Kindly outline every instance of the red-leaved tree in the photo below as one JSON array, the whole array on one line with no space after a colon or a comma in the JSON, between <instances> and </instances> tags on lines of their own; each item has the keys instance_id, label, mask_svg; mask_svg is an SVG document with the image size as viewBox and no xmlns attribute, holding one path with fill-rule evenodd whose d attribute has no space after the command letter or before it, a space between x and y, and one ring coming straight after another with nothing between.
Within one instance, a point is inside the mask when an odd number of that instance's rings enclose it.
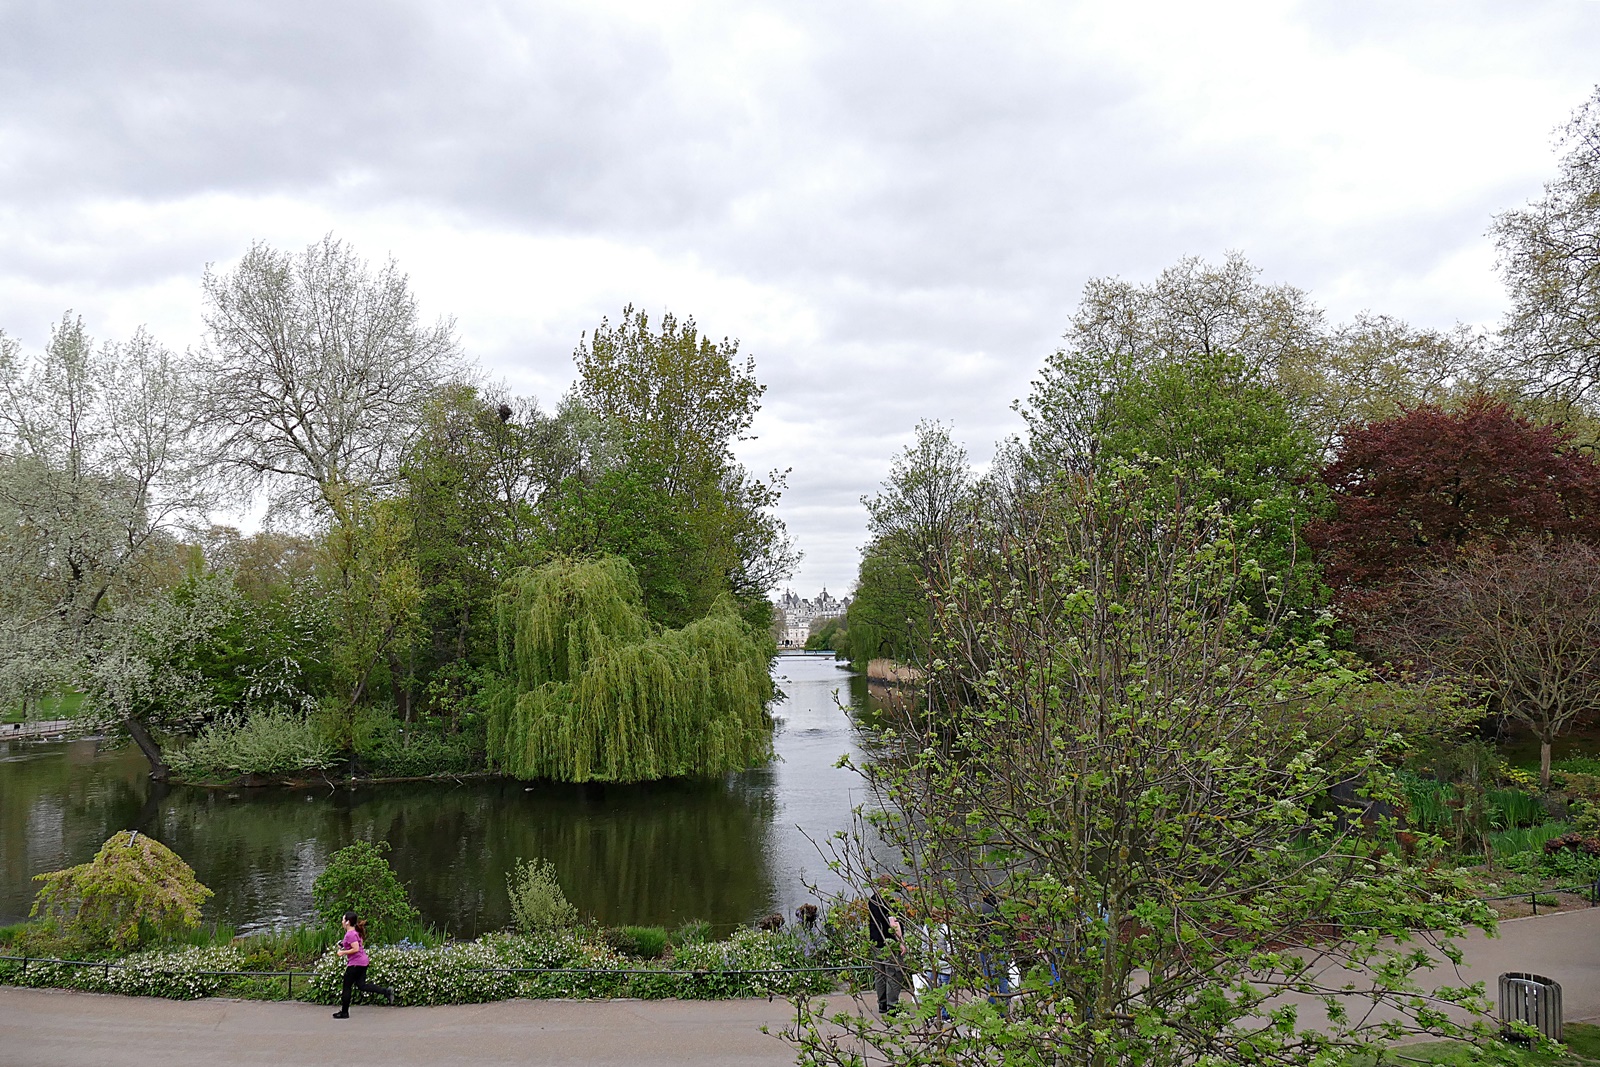
<instances>
[{"instance_id":1,"label":"red-leaved tree","mask_svg":"<svg viewBox=\"0 0 1600 1067\"><path fill-rule=\"evenodd\" d=\"M1323 566L1323 577L1354 621L1383 609L1403 582L1422 569L1447 563L1466 547L1495 553L1527 539L1600 541L1600 462L1571 446L1568 431L1519 416L1504 403L1481 395L1452 410L1425 405L1396 417L1348 430L1336 458L1322 472L1334 507L1330 518L1312 524L1305 533Z\"/></svg>"}]
</instances>

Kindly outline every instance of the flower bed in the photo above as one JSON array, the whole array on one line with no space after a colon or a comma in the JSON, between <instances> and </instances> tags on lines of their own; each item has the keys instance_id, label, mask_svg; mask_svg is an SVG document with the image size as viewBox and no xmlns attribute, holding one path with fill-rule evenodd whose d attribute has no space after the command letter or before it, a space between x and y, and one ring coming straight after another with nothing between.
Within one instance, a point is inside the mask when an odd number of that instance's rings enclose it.
<instances>
[{"instance_id":1,"label":"flower bed","mask_svg":"<svg viewBox=\"0 0 1600 1067\"><path fill-rule=\"evenodd\" d=\"M618 997L708 999L829 992L850 976L837 972L761 973L835 964L831 954L807 958L798 940L789 934L743 929L723 941L681 945L670 959L645 961L624 956L597 939L574 931L536 937L490 935L477 941L428 948L374 947L368 980L395 989L397 1003L409 1005L467 1004L517 998L605 999ZM142 953L84 965L30 961L25 970L21 963L0 961L0 983L182 999L224 995L283 1000L289 993L286 976L213 973L250 971L248 957L235 945ZM339 997L343 966L330 952L319 959L310 975L295 978L294 998L334 1004Z\"/></svg>"},{"instance_id":2,"label":"flower bed","mask_svg":"<svg viewBox=\"0 0 1600 1067\"><path fill-rule=\"evenodd\" d=\"M150 996L187 1000L213 996L232 991L247 979L207 972L243 971L246 962L242 953L231 946L215 947L139 953L114 960L77 964L30 961L26 967L17 962L0 962L0 982L39 988L61 988L136 996Z\"/></svg>"}]
</instances>

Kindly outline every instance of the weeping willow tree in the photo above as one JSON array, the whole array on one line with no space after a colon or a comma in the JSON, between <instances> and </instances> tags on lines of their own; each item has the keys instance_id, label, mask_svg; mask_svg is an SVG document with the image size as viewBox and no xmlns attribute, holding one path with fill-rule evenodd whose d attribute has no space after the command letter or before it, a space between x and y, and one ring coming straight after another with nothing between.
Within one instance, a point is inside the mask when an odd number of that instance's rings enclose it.
<instances>
[{"instance_id":1,"label":"weeping willow tree","mask_svg":"<svg viewBox=\"0 0 1600 1067\"><path fill-rule=\"evenodd\" d=\"M748 768L771 757L771 723L767 708L774 692L769 670L770 638L742 621L731 598L722 596L707 615L677 630L658 630L648 621L638 580L630 564L619 556L596 559L563 559L519 572L508 583L497 607L500 660L506 682L491 702L488 754L498 769L524 779L625 782L712 775Z\"/></svg>"}]
</instances>

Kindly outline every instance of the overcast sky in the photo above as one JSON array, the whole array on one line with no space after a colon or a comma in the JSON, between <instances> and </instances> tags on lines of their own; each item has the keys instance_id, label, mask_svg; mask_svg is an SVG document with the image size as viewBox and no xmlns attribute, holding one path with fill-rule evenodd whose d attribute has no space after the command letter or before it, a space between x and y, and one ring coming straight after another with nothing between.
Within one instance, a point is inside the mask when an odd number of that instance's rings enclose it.
<instances>
[{"instance_id":1,"label":"overcast sky","mask_svg":"<svg viewBox=\"0 0 1600 1067\"><path fill-rule=\"evenodd\" d=\"M1600 82L1600 4L1591 0L1001 3L581 3L63 2L0 0L0 328L37 350L66 308L80 312L97 337L124 336L143 323L174 349L200 343L200 271L236 260L253 238L299 248L331 230L371 258L397 257L429 315L455 315L465 348L496 376L552 405L572 380L571 352L581 333L626 304L694 316L707 333L739 338L770 390L743 458L754 468L793 467L782 513L806 558L792 584L801 593L849 588L864 533L859 496L872 491L920 417L949 421L979 461L1017 424L1009 408L1060 337L1086 278L1112 274L1145 281L1182 256L1243 251L1273 281L1308 288L1336 321L1368 308L1427 326L1496 322L1505 305L1485 231L1494 213L1528 200L1555 171L1552 133Z\"/></svg>"}]
</instances>

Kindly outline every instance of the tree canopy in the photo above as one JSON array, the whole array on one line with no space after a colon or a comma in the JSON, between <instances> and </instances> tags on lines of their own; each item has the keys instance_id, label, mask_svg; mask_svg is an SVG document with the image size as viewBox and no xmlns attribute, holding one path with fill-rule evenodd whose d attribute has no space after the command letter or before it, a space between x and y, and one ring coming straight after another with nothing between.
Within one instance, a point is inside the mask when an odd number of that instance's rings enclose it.
<instances>
[{"instance_id":1,"label":"tree canopy","mask_svg":"<svg viewBox=\"0 0 1600 1067\"><path fill-rule=\"evenodd\" d=\"M1501 271L1512 303L1501 329L1515 374L1527 388L1576 404L1594 402L1600 382L1600 90L1599 86L1589 100L1577 110L1561 134L1566 153L1561 159L1558 176L1544 187L1543 195L1524 207L1498 215L1493 227Z\"/></svg>"},{"instance_id":2,"label":"tree canopy","mask_svg":"<svg viewBox=\"0 0 1600 1067\"><path fill-rule=\"evenodd\" d=\"M1468 546L1503 547L1527 537L1590 540L1600 537L1600 462L1569 445L1570 431L1519 415L1506 403L1482 395L1452 409L1429 405L1348 431L1338 453L1321 475L1333 502L1331 515L1306 533L1321 557L1325 578L1347 606L1370 609L1418 567L1445 563Z\"/></svg>"},{"instance_id":3,"label":"tree canopy","mask_svg":"<svg viewBox=\"0 0 1600 1067\"><path fill-rule=\"evenodd\" d=\"M496 767L522 778L567 781L643 781L669 777L705 777L748 768L770 757L772 728L767 706L774 694L768 666L774 650L769 633L746 624L726 595L706 615L678 629L660 629L644 613L639 582L627 560L616 557L561 559L516 574L500 602L498 620L502 670L506 679L494 696L489 725L489 755Z\"/></svg>"}]
</instances>

